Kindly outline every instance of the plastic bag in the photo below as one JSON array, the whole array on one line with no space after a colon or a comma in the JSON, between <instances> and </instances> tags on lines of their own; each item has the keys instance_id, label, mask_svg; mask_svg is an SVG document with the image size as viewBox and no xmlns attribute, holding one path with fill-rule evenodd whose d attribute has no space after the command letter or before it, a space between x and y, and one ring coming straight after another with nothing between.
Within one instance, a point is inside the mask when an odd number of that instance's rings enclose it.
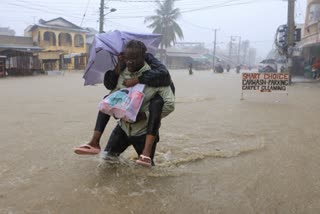
<instances>
[{"instance_id":1,"label":"plastic bag","mask_svg":"<svg viewBox=\"0 0 320 214\"><path fill-rule=\"evenodd\" d=\"M135 86L130 88L124 88L119 90L112 93L102 100L99 104L99 110L104 113L126 121L131 123L136 121L136 118L140 109L144 98L144 94L143 92L145 85L141 84L139 84Z\"/></svg>"}]
</instances>

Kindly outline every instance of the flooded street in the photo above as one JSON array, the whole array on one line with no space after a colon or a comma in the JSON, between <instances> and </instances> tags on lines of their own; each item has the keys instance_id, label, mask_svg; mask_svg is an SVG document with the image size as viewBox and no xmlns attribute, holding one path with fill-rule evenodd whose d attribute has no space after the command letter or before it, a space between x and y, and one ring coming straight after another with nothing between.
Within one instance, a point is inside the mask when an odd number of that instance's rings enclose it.
<instances>
[{"instance_id":1,"label":"flooded street","mask_svg":"<svg viewBox=\"0 0 320 214\"><path fill-rule=\"evenodd\" d=\"M107 92L103 85L83 87L82 73L67 73L63 76L41 76L0 79L1 114L0 127L0 213L108 213L112 214L153 213L202 213L241 213L245 214L264 213L320 213L320 83L296 83L289 87L289 97L285 94L244 94L245 100L241 101L240 75L233 73L216 74L209 71L195 71L194 75L189 76L187 71L170 71L176 87L176 110L161 122L160 139L155 160L157 166L150 170L134 164L135 152L131 147L123 154L120 163L114 164L106 163L98 156L79 156L73 153L73 148L88 141L92 134L98 109L98 102ZM115 124L115 120L110 120L101 143L103 149Z\"/></svg>"}]
</instances>

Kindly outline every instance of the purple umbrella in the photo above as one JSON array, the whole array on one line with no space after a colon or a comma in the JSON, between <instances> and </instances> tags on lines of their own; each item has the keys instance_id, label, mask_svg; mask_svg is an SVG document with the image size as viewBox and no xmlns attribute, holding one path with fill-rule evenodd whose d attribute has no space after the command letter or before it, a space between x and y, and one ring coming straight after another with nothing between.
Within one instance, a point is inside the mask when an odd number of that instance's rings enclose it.
<instances>
[{"instance_id":1,"label":"purple umbrella","mask_svg":"<svg viewBox=\"0 0 320 214\"><path fill-rule=\"evenodd\" d=\"M104 75L106 71L113 70L117 61L117 56L122 52L124 52L124 49L127 42L131 40L138 40L144 43L148 49L147 52L155 54L161 40L161 35L155 34L141 34L126 32L117 31L117 30L110 33L97 34L94 39L90 53L90 57L83 77L85 81L84 85L92 85L103 82Z\"/></svg>"}]
</instances>

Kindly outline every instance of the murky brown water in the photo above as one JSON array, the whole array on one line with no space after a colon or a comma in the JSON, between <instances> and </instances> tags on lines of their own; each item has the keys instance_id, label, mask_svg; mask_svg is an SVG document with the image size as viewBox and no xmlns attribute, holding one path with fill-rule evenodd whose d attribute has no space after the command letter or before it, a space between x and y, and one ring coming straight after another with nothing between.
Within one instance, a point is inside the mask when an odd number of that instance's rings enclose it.
<instances>
[{"instance_id":1,"label":"murky brown water","mask_svg":"<svg viewBox=\"0 0 320 214\"><path fill-rule=\"evenodd\" d=\"M320 213L320 84L298 83L290 87L288 96L283 94L245 95L245 101L240 101L240 76L233 73L217 74L208 71L196 72L193 76L189 76L187 71L173 71L172 75L176 86L176 111L163 121L161 129L161 141L158 147L156 158L157 167L150 170L134 165L132 159L136 156L133 149L127 150L119 164L109 164L96 157L77 156L72 152L72 148L90 139L97 111L97 104L106 92L102 85L84 88L80 73L68 73L64 76L47 76L0 79L0 152L0 213L158 213L245 213ZM103 147L115 123L111 122L102 141Z\"/></svg>"}]
</instances>

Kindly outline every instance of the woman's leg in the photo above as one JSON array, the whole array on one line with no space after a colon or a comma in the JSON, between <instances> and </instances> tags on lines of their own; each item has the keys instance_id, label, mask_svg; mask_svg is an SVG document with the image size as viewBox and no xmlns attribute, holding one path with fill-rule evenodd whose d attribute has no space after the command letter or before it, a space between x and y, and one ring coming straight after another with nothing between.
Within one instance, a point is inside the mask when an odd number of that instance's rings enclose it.
<instances>
[{"instance_id":1,"label":"woman's leg","mask_svg":"<svg viewBox=\"0 0 320 214\"><path fill-rule=\"evenodd\" d=\"M97 116L95 128L91 139L88 144L91 146L95 147L100 149L100 140L105 128L107 125L110 118L110 116L99 111L98 115Z\"/></svg>"},{"instance_id":2,"label":"woman's leg","mask_svg":"<svg viewBox=\"0 0 320 214\"><path fill-rule=\"evenodd\" d=\"M142 152L142 155L149 157L150 157L152 150L153 145L155 141L159 131L161 120L161 115L164 102L161 96L157 94L150 102L149 111L149 116L147 128L147 133L144 148Z\"/></svg>"}]
</instances>

